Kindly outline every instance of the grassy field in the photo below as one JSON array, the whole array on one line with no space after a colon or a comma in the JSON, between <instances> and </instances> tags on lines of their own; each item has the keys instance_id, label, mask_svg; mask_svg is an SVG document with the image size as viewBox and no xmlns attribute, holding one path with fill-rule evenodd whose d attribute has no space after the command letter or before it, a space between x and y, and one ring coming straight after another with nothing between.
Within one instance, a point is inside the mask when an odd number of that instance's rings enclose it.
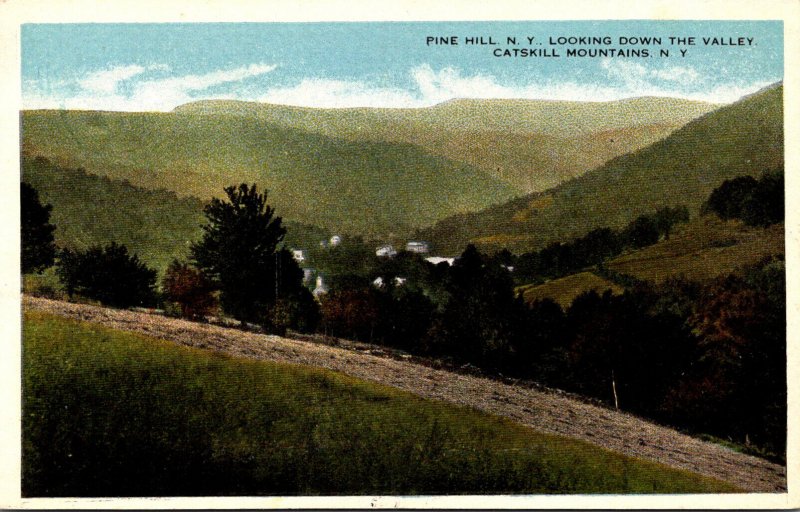
<instances>
[{"instance_id":1,"label":"grassy field","mask_svg":"<svg viewBox=\"0 0 800 512\"><path fill-rule=\"evenodd\" d=\"M459 407L421 399L406 393L320 369L230 358L194 349L181 348L159 340L39 313L25 312L23 336L23 496L241 495L533 493L649 493L736 492L730 486L713 480L605 451L583 442L539 434L512 422Z\"/></svg>"},{"instance_id":2,"label":"grassy field","mask_svg":"<svg viewBox=\"0 0 800 512\"><path fill-rule=\"evenodd\" d=\"M672 277L682 276L693 281L704 281L728 274L745 265L756 263L767 256L785 254L783 222L766 228L745 226L741 221L724 221L713 215L705 215L696 218L685 224L679 224L670 238L644 248L623 254L606 262L604 267L612 272L658 283ZM623 287L591 272L580 272L538 285L524 285L516 288L515 292L522 292L526 302L532 302L538 299L551 298L565 308L571 304L573 299L585 291L594 290L601 293L609 288L614 294L623 292Z\"/></svg>"},{"instance_id":3,"label":"grassy field","mask_svg":"<svg viewBox=\"0 0 800 512\"><path fill-rule=\"evenodd\" d=\"M622 287L590 272L582 272L549 281L540 285L527 285L516 288L515 292L522 292L524 300L529 303L546 298L552 299L564 308L568 307L577 296L586 291L594 290L601 294L607 290L611 290L615 294L623 293Z\"/></svg>"},{"instance_id":4,"label":"grassy field","mask_svg":"<svg viewBox=\"0 0 800 512\"><path fill-rule=\"evenodd\" d=\"M725 180L744 175L758 176L765 171L783 167L783 87L777 85L692 121L666 138L638 151L621 156L596 169L545 192L518 198L481 212L459 215L442 221L420 233L444 253L459 253L470 240L489 251L503 248L495 240L508 240L507 248L520 252L541 248L551 242L576 238L597 227L620 228L638 216L664 206L686 205L694 216L711 191Z\"/></svg>"}]
</instances>

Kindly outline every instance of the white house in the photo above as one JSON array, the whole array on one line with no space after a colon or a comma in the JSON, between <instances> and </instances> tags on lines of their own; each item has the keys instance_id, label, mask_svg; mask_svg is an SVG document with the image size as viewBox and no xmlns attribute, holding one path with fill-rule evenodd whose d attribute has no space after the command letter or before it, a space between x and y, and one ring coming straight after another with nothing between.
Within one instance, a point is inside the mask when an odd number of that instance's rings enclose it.
<instances>
[{"instance_id":1,"label":"white house","mask_svg":"<svg viewBox=\"0 0 800 512\"><path fill-rule=\"evenodd\" d=\"M381 257L390 258L396 256L397 252L391 244L386 244L381 246L377 248L375 253L377 257Z\"/></svg>"},{"instance_id":2,"label":"white house","mask_svg":"<svg viewBox=\"0 0 800 512\"><path fill-rule=\"evenodd\" d=\"M307 268L307 267L302 269L303 273L303 285L307 285L312 282L314 273L316 271L312 268Z\"/></svg>"},{"instance_id":3,"label":"white house","mask_svg":"<svg viewBox=\"0 0 800 512\"><path fill-rule=\"evenodd\" d=\"M377 288L384 288L384 278L380 276L373 280L372 284ZM407 282L407 278L398 276L394 278L395 286L402 286Z\"/></svg>"},{"instance_id":4,"label":"white house","mask_svg":"<svg viewBox=\"0 0 800 512\"><path fill-rule=\"evenodd\" d=\"M301 263L306 260L306 254L305 250L301 249L291 249L292 254L294 259L297 263Z\"/></svg>"},{"instance_id":5,"label":"white house","mask_svg":"<svg viewBox=\"0 0 800 512\"><path fill-rule=\"evenodd\" d=\"M437 265L440 263L445 262L450 266L452 266L455 260L455 258L451 258L441 257L431 256L433 257L429 257L425 258L425 261L432 263L433 265Z\"/></svg>"},{"instance_id":6,"label":"white house","mask_svg":"<svg viewBox=\"0 0 800 512\"><path fill-rule=\"evenodd\" d=\"M322 295L328 293L329 289L324 283L322 276L318 275L316 279L316 288L311 293L317 298Z\"/></svg>"},{"instance_id":7,"label":"white house","mask_svg":"<svg viewBox=\"0 0 800 512\"><path fill-rule=\"evenodd\" d=\"M406 251L421 254L427 254L429 251L429 246L427 242L423 241L409 241L406 245Z\"/></svg>"},{"instance_id":8,"label":"white house","mask_svg":"<svg viewBox=\"0 0 800 512\"><path fill-rule=\"evenodd\" d=\"M329 246L331 247L335 247L341 244L342 240L341 236L337 235L335 235L330 238L329 242Z\"/></svg>"}]
</instances>

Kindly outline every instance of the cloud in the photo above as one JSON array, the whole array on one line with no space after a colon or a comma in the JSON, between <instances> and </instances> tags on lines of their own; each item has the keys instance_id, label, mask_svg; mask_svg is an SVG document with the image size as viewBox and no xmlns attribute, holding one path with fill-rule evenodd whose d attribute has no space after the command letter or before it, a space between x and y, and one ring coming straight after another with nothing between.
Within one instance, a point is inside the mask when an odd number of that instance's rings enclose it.
<instances>
[{"instance_id":1,"label":"cloud","mask_svg":"<svg viewBox=\"0 0 800 512\"><path fill-rule=\"evenodd\" d=\"M411 108L429 106L456 98L482 98L590 101L609 101L639 96L667 96L722 103L732 102L775 81L716 84L693 68L680 66L651 69L638 62L606 59L600 62L600 69L608 78L586 82L549 80L513 85L501 83L496 77L486 74L465 74L454 66L436 70L426 63L408 70L409 87L379 85L366 81L305 77L294 85L268 87L260 83L247 83L246 80L274 72L276 65L261 63L198 74L162 76L171 70L165 65L140 66L135 64L95 71L68 84L27 81L23 83L23 104L26 109L43 108L90 109L128 111L169 111L179 105L200 99L233 99L325 108L360 107Z\"/></svg>"},{"instance_id":2,"label":"cloud","mask_svg":"<svg viewBox=\"0 0 800 512\"><path fill-rule=\"evenodd\" d=\"M362 82L318 79L303 79L298 85L290 87L271 88L255 99L263 102L299 106L308 106L324 108L363 107L411 107L420 106L420 100L410 92L399 88L381 87L374 87Z\"/></svg>"},{"instance_id":3,"label":"cloud","mask_svg":"<svg viewBox=\"0 0 800 512\"><path fill-rule=\"evenodd\" d=\"M146 71L146 68L139 65L129 65L127 66L121 66L113 67L109 69L92 72L84 78L78 81L79 86L83 89L97 93L113 93L121 81L127 80Z\"/></svg>"},{"instance_id":4,"label":"cloud","mask_svg":"<svg viewBox=\"0 0 800 512\"><path fill-rule=\"evenodd\" d=\"M650 69L639 63L620 60L603 59L600 64L609 77L623 82L632 87L654 87L656 81L676 82L683 86L702 83L707 79L692 67L674 66L658 69Z\"/></svg>"},{"instance_id":5,"label":"cloud","mask_svg":"<svg viewBox=\"0 0 800 512\"><path fill-rule=\"evenodd\" d=\"M266 74L274 70L276 66L262 63L202 74L143 79L146 74L153 72L169 72L170 68L162 63L145 67L135 64L94 71L74 81L80 91L73 92L68 83L62 82L55 84L33 81L25 81L23 96L24 109L53 108L93 110L138 111L168 111L181 104L196 100L194 93L227 84L235 84L244 80ZM233 93L217 93L200 96L204 98L230 99L238 96ZM121 91L119 85L126 82L125 91ZM60 94L53 92L60 89L68 91Z\"/></svg>"}]
</instances>

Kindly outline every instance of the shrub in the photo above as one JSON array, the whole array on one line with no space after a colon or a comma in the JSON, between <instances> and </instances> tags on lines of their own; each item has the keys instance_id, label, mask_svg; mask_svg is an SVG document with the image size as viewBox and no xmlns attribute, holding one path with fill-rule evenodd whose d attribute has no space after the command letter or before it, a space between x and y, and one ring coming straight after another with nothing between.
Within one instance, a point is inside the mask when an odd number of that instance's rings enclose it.
<instances>
[{"instance_id":1,"label":"shrub","mask_svg":"<svg viewBox=\"0 0 800 512\"><path fill-rule=\"evenodd\" d=\"M61 252L57 267L57 274L70 297L77 294L87 298L97 300L104 304L115 307L124 307L153 305L156 300L155 288L156 271L148 267L139 260L137 255L129 255L127 247L113 242L105 247L93 247L84 252L66 249Z\"/></svg>"},{"instance_id":2,"label":"shrub","mask_svg":"<svg viewBox=\"0 0 800 512\"><path fill-rule=\"evenodd\" d=\"M186 263L174 260L167 269L163 282L163 289L166 300L177 303L180 309L180 315L187 318L196 319L208 316L216 306L216 300L213 294L213 285L200 271Z\"/></svg>"}]
</instances>

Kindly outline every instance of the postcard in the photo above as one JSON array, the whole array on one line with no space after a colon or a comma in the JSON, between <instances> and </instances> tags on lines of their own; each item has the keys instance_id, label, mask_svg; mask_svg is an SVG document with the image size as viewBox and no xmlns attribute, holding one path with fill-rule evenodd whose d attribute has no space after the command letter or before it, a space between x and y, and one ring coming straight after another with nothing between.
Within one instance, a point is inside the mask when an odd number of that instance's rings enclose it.
<instances>
[{"instance_id":1,"label":"postcard","mask_svg":"<svg viewBox=\"0 0 800 512\"><path fill-rule=\"evenodd\" d=\"M614 3L389 3L382 7L359 3L120 3L114 7L89 0L68 3L6 3L2 60L11 74L2 82L7 245L3 299L7 316L3 438L3 505L12 508L783 508L797 507L796 378L795 179L797 167L797 72L799 3L645 3L633 8Z\"/></svg>"}]
</instances>

